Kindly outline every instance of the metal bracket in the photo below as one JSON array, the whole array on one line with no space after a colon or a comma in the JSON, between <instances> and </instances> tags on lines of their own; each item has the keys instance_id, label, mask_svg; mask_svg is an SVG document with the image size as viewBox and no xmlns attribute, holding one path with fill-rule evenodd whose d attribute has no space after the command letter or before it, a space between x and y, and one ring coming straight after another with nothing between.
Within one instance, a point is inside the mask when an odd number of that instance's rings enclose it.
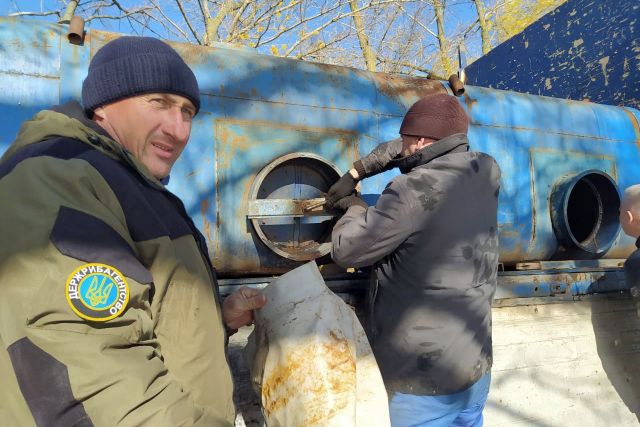
<instances>
[{"instance_id":1,"label":"metal bracket","mask_svg":"<svg viewBox=\"0 0 640 427\"><path fill-rule=\"evenodd\" d=\"M324 198L315 198L313 199L262 199L250 200L247 212L247 218L252 219L258 219L280 217L296 217L319 216L334 216L334 214L327 212L324 208Z\"/></svg>"}]
</instances>

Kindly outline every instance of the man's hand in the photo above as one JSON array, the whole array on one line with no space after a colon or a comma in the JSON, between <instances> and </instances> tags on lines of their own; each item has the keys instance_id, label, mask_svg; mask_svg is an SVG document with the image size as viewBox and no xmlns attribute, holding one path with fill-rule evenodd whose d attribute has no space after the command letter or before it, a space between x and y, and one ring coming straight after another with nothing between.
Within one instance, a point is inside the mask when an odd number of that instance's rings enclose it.
<instances>
[{"instance_id":1,"label":"man's hand","mask_svg":"<svg viewBox=\"0 0 640 427\"><path fill-rule=\"evenodd\" d=\"M266 296L259 290L244 286L224 299L222 306L222 314L223 320L227 327L233 330L249 324L253 321L253 310L263 307L267 301Z\"/></svg>"},{"instance_id":2,"label":"man's hand","mask_svg":"<svg viewBox=\"0 0 640 427\"><path fill-rule=\"evenodd\" d=\"M325 196L325 204L329 209L334 208L334 205L338 200L350 195L355 192L355 188L358 182L354 177L351 171L350 171L345 174L339 179L330 187Z\"/></svg>"},{"instance_id":3,"label":"man's hand","mask_svg":"<svg viewBox=\"0 0 640 427\"><path fill-rule=\"evenodd\" d=\"M336 201L333 205L333 209L344 212L350 207L356 205L361 206L365 208L369 208L367 204L361 197L354 193L340 199Z\"/></svg>"}]
</instances>

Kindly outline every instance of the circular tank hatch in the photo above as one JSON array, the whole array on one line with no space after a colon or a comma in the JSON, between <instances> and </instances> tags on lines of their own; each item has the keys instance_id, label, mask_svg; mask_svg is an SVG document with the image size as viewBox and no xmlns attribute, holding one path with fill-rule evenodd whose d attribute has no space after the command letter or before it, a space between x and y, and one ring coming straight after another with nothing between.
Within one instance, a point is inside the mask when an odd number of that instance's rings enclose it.
<instances>
[{"instance_id":1,"label":"circular tank hatch","mask_svg":"<svg viewBox=\"0 0 640 427\"><path fill-rule=\"evenodd\" d=\"M247 215L261 241L277 254L286 258L297 261L308 261L330 253L331 245L330 239L333 222L333 215L325 211L322 205L324 194L341 175L336 166L319 156L309 153L292 153L276 159L261 170L256 177L250 190L248 211Z\"/></svg>"},{"instance_id":2,"label":"circular tank hatch","mask_svg":"<svg viewBox=\"0 0 640 427\"><path fill-rule=\"evenodd\" d=\"M597 170L590 170L579 174L563 177L557 182L551 195L551 217L555 233L559 241L567 248L576 248L585 255L597 256L606 252L614 243L620 228L618 216L620 204L620 199L616 183L608 174Z\"/></svg>"}]
</instances>

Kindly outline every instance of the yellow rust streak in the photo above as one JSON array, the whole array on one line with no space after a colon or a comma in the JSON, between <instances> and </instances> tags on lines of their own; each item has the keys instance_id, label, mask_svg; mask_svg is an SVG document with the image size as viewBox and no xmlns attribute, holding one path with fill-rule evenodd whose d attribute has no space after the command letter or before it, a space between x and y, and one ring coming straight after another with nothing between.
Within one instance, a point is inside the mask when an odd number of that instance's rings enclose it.
<instances>
[{"instance_id":1,"label":"yellow rust streak","mask_svg":"<svg viewBox=\"0 0 640 427\"><path fill-rule=\"evenodd\" d=\"M229 126L225 126L226 123L216 120L215 129L215 139L220 142L219 147L229 147L227 152L221 149L216 149L216 154L219 170L229 170L231 162L237 154L236 151L246 151L251 148L252 144L246 135L240 135L232 131Z\"/></svg>"},{"instance_id":2,"label":"yellow rust streak","mask_svg":"<svg viewBox=\"0 0 640 427\"><path fill-rule=\"evenodd\" d=\"M446 93L444 86L437 80L432 80L427 78L413 77L400 77L382 73L371 73L370 76L376 84L377 89L383 94L392 98L399 97L408 104L412 103L413 101L435 93Z\"/></svg>"},{"instance_id":3,"label":"yellow rust streak","mask_svg":"<svg viewBox=\"0 0 640 427\"><path fill-rule=\"evenodd\" d=\"M253 179L247 179L243 184L243 190L242 195L241 202L237 204L238 207L235 213L236 220L243 222L247 220L246 216L248 208L248 203L253 182L254 177ZM251 233L248 229L246 233Z\"/></svg>"},{"instance_id":4,"label":"yellow rust streak","mask_svg":"<svg viewBox=\"0 0 640 427\"><path fill-rule=\"evenodd\" d=\"M215 124L215 137L221 147L227 147L226 150L217 149L217 153L219 166L222 170L229 167L231 161L238 156L238 152L245 152L255 148L260 141L256 141L249 138L249 133L242 135L235 133L230 127L233 125L240 126L246 133L251 129L259 129L270 128L276 131L280 129L302 133L311 136L306 140L308 145L320 141L317 139L326 136L330 136L339 140L342 145L345 152L356 160L358 152L358 132L337 128L333 128L293 125L278 123L269 121L249 120L223 119L216 119ZM280 142L286 143L290 141L284 139ZM269 143L279 142L276 140L272 140Z\"/></svg>"},{"instance_id":5,"label":"yellow rust streak","mask_svg":"<svg viewBox=\"0 0 640 427\"><path fill-rule=\"evenodd\" d=\"M632 112L627 109L623 107L621 107L626 114L627 114L632 125L634 130L635 137L635 141L636 145L640 151L640 126L636 117Z\"/></svg>"},{"instance_id":6,"label":"yellow rust streak","mask_svg":"<svg viewBox=\"0 0 640 427\"><path fill-rule=\"evenodd\" d=\"M90 48L90 56L93 57L97 51L103 46L110 41L122 36L122 34L92 29L93 30L88 31L84 41L85 45L89 44Z\"/></svg>"},{"instance_id":7,"label":"yellow rust streak","mask_svg":"<svg viewBox=\"0 0 640 427\"><path fill-rule=\"evenodd\" d=\"M299 425L312 426L322 426L330 424L331 419L351 402L355 402L356 369L355 358L350 350L348 341L343 337L339 337L334 331L330 331L330 338L309 337L306 342L299 343L294 350L287 354L282 364L278 365L262 383L262 400L264 409L267 416L285 407L290 402L307 402L302 408L296 406L297 415L301 417Z\"/></svg>"},{"instance_id":8,"label":"yellow rust streak","mask_svg":"<svg viewBox=\"0 0 640 427\"><path fill-rule=\"evenodd\" d=\"M205 236L206 236L208 243L212 240L210 225L209 221L207 219L207 212L209 207L209 203L207 199L206 199L201 202L200 207L200 211L203 219Z\"/></svg>"},{"instance_id":9,"label":"yellow rust streak","mask_svg":"<svg viewBox=\"0 0 640 427\"><path fill-rule=\"evenodd\" d=\"M256 145L261 142L250 138L251 129L257 129L270 128L276 130L281 129L289 131L293 130L310 136L305 140L311 149L314 143L319 143L323 137L332 137L337 139L342 146L342 150L353 160L358 159L358 137L356 132L343 129L318 127L289 125L267 121L224 119L216 119L214 131L216 141L218 141L218 148L216 152L216 159L218 170L233 170L230 163L240 157L241 153L256 149ZM252 179L247 178L260 170L247 170L245 176L246 181L243 201L247 199ZM240 204L238 217L243 217L246 206ZM242 128L243 134L234 131L232 127L234 125ZM281 141L276 140L266 141L271 144ZM282 139L281 143L288 143L292 141ZM268 161L259 167L267 166Z\"/></svg>"},{"instance_id":10,"label":"yellow rust streak","mask_svg":"<svg viewBox=\"0 0 640 427\"><path fill-rule=\"evenodd\" d=\"M252 127L257 128L265 127L305 132L322 134L339 135L351 135L354 139L357 135L357 132L340 128L336 128L288 124L262 120L251 120L231 119L225 118L223 119L216 119L216 124L221 126L230 125L236 125L248 128Z\"/></svg>"}]
</instances>

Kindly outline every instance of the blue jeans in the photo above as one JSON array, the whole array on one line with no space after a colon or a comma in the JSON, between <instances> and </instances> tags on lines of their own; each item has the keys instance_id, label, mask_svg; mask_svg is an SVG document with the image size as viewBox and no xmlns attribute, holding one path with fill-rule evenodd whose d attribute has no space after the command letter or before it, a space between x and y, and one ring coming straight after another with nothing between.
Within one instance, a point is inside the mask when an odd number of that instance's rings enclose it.
<instances>
[{"instance_id":1,"label":"blue jeans","mask_svg":"<svg viewBox=\"0 0 640 427\"><path fill-rule=\"evenodd\" d=\"M447 427L451 426L462 427L480 427L484 424L482 414L488 395L491 378L490 371L469 388L460 392L446 395L432 396L421 396L398 393L393 394L390 404L390 417L392 427Z\"/></svg>"}]
</instances>

